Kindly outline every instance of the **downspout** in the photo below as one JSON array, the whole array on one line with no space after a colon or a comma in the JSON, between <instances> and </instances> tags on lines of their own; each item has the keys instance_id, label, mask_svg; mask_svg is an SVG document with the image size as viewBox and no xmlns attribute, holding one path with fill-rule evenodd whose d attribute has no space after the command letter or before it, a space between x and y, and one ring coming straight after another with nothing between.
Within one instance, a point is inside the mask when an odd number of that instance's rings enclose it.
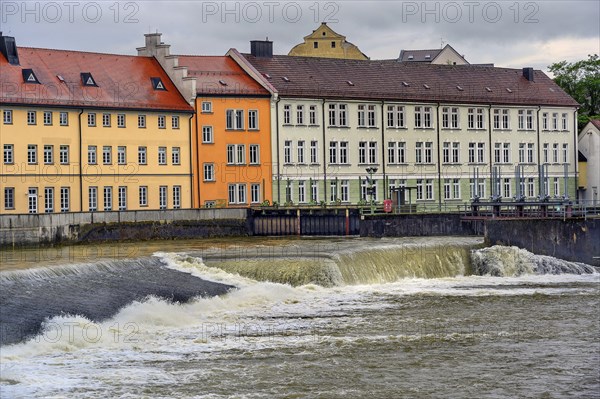
<instances>
[{"instance_id":1,"label":"downspout","mask_svg":"<svg viewBox=\"0 0 600 399\"><path fill-rule=\"evenodd\" d=\"M574 127L574 149L573 154L574 152L573 161L574 169L575 195L575 199L577 203L579 202L578 177L578 122L578 118L577 114L578 114L577 108L575 108L574 115L574 123L573 121ZM568 186L566 191L568 195Z\"/></svg>"},{"instance_id":2,"label":"downspout","mask_svg":"<svg viewBox=\"0 0 600 399\"><path fill-rule=\"evenodd\" d=\"M189 138L190 158L189 162L190 168L190 193L191 199L190 208L194 208L194 200L193 202L194 196L193 187L194 173L193 164L194 152L198 153L197 148L195 152L192 144L192 120L195 114L191 114L188 122ZM197 138L197 129L196 131L196 140ZM197 163L199 164L199 160Z\"/></svg>"},{"instance_id":3,"label":"downspout","mask_svg":"<svg viewBox=\"0 0 600 399\"><path fill-rule=\"evenodd\" d=\"M323 147L322 151L323 155L323 178L324 176L323 185L324 201L328 200L327 199L327 175L326 168L327 170L326 145L326 130L325 107L325 98L322 101L322 133L323 143L322 147Z\"/></svg>"},{"instance_id":4,"label":"downspout","mask_svg":"<svg viewBox=\"0 0 600 399\"><path fill-rule=\"evenodd\" d=\"M541 106L538 106L537 115L537 121L536 125L537 135L537 160L538 168L541 164L541 152L542 146L541 148L540 129L540 119L539 117L541 109Z\"/></svg>"},{"instance_id":5,"label":"downspout","mask_svg":"<svg viewBox=\"0 0 600 399\"><path fill-rule=\"evenodd\" d=\"M383 184L383 199L388 199L388 193L386 173L386 169L385 148L386 150L385 141L385 125L384 123L385 119L384 105L384 101L381 101L381 133L382 143L381 147L382 147L381 151L382 155L382 162Z\"/></svg>"},{"instance_id":6,"label":"downspout","mask_svg":"<svg viewBox=\"0 0 600 399\"><path fill-rule=\"evenodd\" d=\"M491 110L492 106L490 103L488 106L488 128L489 152L488 150L489 156L489 172L490 176L489 181L489 189L488 193L489 193L491 198L494 191L493 183L493 163L492 128L492 117Z\"/></svg>"},{"instance_id":7,"label":"downspout","mask_svg":"<svg viewBox=\"0 0 600 399\"><path fill-rule=\"evenodd\" d=\"M275 111L276 117L276 157L277 163L276 161L277 169L277 200L278 204L281 204L281 189L280 185L281 181L280 168L280 143L279 120L279 107L280 97L278 96L275 103L276 107L276 113Z\"/></svg>"},{"instance_id":8,"label":"downspout","mask_svg":"<svg viewBox=\"0 0 600 399\"><path fill-rule=\"evenodd\" d=\"M82 168L83 160L82 134L82 128L81 117L84 111L82 108L78 116L79 126L78 124L79 140L79 183L80 193L79 198L80 202L79 206L80 212L83 212L83 166Z\"/></svg>"},{"instance_id":9,"label":"downspout","mask_svg":"<svg viewBox=\"0 0 600 399\"><path fill-rule=\"evenodd\" d=\"M199 150L200 145L199 138L199 115L196 111L196 132L195 136L196 142L196 146L195 151L197 155L197 167L199 172L197 175L197 192L198 204L198 208L202 207L200 196L201 192L200 188L201 180L201 175L200 171L202 168L200 163ZM194 108L197 112L197 97L194 101L196 106Z\"/></svg>"},{"instance_id":10,"label":"downspout","mask_svg":"<svg viewBox=\"0 0 600 399\"><path fill-rule=\"evenodd\" d=\"M440 123L439 112L440 104L438 101L436 108L436 129L437 141L436 145L437 149L437 159L438 181L438 209L441 213L442 190L441 175L441 155L440 147L441 149L440 142Z\"/></svg>"}]
</instances>

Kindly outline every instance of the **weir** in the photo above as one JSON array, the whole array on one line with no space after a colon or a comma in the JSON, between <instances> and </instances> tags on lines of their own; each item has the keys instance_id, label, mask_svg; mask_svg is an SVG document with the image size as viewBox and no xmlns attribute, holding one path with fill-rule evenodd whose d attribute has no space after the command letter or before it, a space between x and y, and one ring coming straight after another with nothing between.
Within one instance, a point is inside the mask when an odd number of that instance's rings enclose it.
<instances>
[{"instance_id":1,"label":"weir","mask_svg":"<svg viewBox=\"0 0 600 399\"><path fill-rule=\"evenodd\" d=\"M420 278L424 279L445 278L474 275L486 275L502 277L510 277L528 274L589 274L598 272L596 268L586 264L566 261L547 256L536 255L516 247L507 247L497 246L485 248L475 239L469 240L459 243L449 241L428 239L401 244L386 243L376 244L370 243L356 244L352 246L337 245L328 252L325 247L316 246L313 250L308 245L303 248L293 247L281 249L276 253L251 253L191 254L197 262L254 280L272 282L300 286L308 284L315 284L325 287L392 283L407 278Z\"/></svg>"},{"instance_id":2,"label":"weir","mask_svg":"<svg viewBox=\"0 0 600 399\"><path fill-rule=\"evenodd\" d=\"M347 285L374 284L393 282L403 278L435 278L452 277L471 274L470 259L470 251L481 246L481 239L462 239L463 243L451 244L441 239L435 240L416 239L381 242L340 242L329 247L316 245L312 246L307 242L304 247L292 246L281 248L275 253L209 254L211 253L191 254L204 262L208 267L216 267L230 273L261 281L267 281L298 286L309 284L315 284L327 287Z\"/></svg>"},{"instance_id":3,"label":"weir","mask_svg":"<svg viewBox=\"0 0 600 399\"><path fill-rule=\"evenodd\" d=\"M222 295L233 287L203 280L185 273L166 268L158 258L143 258L133 260L100 262L89 264L49 267L0 273L0 345L19 342L38 333L44 321L59 315L73 315L82 316L95 322L110 318L126 305L153 296L175 302L186 302L195 297Z\"/></svg>"},{"instance_id":4,"label":"weir","mask_svg":"<svg viewBox=\"0 0 600 399\"><path fill-rule=\"evenodd\" d=\"M0 272L0 345L16 343L40 333L44 322L58 316L82 316L93 322L99 322L110 318L131 303L153 297L183 303L200 296L207 297L225 294L240 284L241 289L262 280L296 287L313 284L328 287L392 283L411 278L432 279L479 275L507 277L529 274L589 274L598 272L593 266L533 254L520 248L498 246L483 248L482 238L432 237L414 237L395 239L286 240L277 245L241 245L237 247L199 249L178 253L160 253L153 257L11 271ZM228 273L215 273L209 268L218 268ZM237 274L248 279L243 281L231 275ZM225 281L225 283L210 282L206 280Z\"/></svg>"}]
</instances>

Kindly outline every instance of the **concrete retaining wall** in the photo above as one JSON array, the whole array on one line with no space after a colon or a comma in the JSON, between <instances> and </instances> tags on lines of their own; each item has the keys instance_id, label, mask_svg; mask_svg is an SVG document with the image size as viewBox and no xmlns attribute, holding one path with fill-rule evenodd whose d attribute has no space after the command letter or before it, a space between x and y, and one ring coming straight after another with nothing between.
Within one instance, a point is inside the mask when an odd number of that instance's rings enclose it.
<instances>
[{"instance_id":1,"label":"concrete retaining wall","mask_svg":"<svg viewBox=\"0 0 600 399\"><path fill-rule=\"evenodd\" d=\"M461 214L425 214L403 215L365 216L364 220L360 220L360 236L365 237L392 237L415 236L464 236L479 235L483 234L483 229L478 227L482 223L474 222L465 222L461 221Z\"/></svg>"},{"instance_id":2,"label":"concrete retaining wall","mask_svg":"<svg viewBox=\"0 0 600 399\"><path fill-rule=\"evenodd\" d=\"M0 246L27 246L118 239L141 239L216 236L231 235L249 235L250 231L247 222L247 209L198 209L192 210L135 211L87 213L28 214L12 215L0 215ZM164 225L159 229L155 226Z\"/></svg>"},{"instance_id":3,"label":"concrete retaining wall","mask_svg":"<svg viewBox=\"0 0 600 399\"><path fill-rule=\"evenodd\" d=\"M547 255L570 261L581 262L600 267L600 259L593 259L600 256L600 219L591 219L543 220L539 219L525 220L485 220L485 234L486 242L490 245L499 245L516 246L540 255Z\"/></svg>"}]
</instances>

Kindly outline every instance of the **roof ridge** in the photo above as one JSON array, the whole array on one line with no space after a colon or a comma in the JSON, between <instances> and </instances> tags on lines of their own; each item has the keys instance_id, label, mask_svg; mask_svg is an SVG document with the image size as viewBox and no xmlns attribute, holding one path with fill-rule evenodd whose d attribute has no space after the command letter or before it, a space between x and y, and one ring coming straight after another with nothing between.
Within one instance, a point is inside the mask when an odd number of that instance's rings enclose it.
<instances>
[{"instance_id":1,"label":"roof ridge","mask_svg":"<svg viewBox=\"0 0 600 399\"><path fill-rule=\"evenodd\" d=\"M109 53L95 52L91 51L73 50L64 49L46 48L33 47L21 46L17 46L17 50L30 50L49 51L58 52L77 53L88 54L103 55L112 56L125 57L145 59L154 58L149 56L142 56L126 54Z\"/></svg>"}]
</instances>

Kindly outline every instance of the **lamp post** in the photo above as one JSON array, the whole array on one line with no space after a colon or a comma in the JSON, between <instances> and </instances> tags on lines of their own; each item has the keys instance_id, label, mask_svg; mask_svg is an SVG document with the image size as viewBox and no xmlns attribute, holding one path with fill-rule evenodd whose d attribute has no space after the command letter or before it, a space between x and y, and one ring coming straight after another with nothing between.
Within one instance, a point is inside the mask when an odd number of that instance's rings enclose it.
<instances>
[{"instance_id":1,"label":"lamp post","mask_svg":"<svg viewBox=\"0 0 600 399\"><path fill-rule=\"evenodd\" d=\"M371 198L370 204L371 206L371 214L374 214L374 199L375 195L373 178L373 174L377 173L378 168L374 167L369 167L365 169L369 176L369 186L367 189L367 194L369 194Z\"/></svg>"}]
</instances>

